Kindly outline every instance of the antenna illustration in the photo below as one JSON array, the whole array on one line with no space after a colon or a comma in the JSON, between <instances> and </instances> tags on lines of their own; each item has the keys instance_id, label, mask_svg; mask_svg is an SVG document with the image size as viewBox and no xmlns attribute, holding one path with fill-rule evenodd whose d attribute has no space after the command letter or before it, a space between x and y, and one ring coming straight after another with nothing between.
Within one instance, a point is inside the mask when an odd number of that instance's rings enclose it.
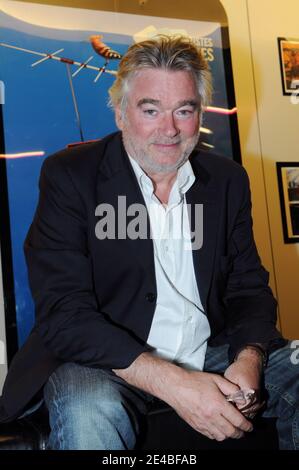
<instances>
[{"instance_id":1,"label":"antenna illustration","mask_svg":"<svg viewBox=\"0 0 299 470\"><path fill-rule=\"evenodd\" d=\"M94 35L89 38L92 46L96 53L105 59L105 64L101 67L95 66L90 64L94 56L87 57L89 58L83 62L81 62L68 58L57 55L65 50L62 48L51 53L41 52L31 50L19 47L15 45L0 42L0 46L43 57L31 64L31 67L35 67L51 59L57 61L66 65L68 80L70 86L76 119L82 143L84 140L77 100L73 84L73 78L77 76L82 71L86 68L98 72L93 82L96 83L103 73L115 76L117 75L117 71L106 69L110 59L121 59L122 55L112 49L100 40L104 37L100 35ZM77 68L72 74L71 72L71 66L76 66Z\"/></svg>"}]
</instances>

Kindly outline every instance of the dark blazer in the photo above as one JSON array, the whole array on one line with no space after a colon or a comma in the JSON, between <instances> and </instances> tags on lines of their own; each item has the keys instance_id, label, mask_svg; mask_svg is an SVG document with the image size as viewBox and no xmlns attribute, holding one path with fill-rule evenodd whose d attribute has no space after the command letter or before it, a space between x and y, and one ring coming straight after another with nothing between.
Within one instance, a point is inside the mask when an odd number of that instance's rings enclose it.
<instances>
[{"instance_id":1,"label":"dark blazer","mask_svg":"<svg viewBox=\"0 0 299 470\"><path fill-rule=\"evenodd\" d=\"M36 307L36 324L27 341L14 358L7 377L0 402L0 416L2 420L11 420L22 412L58 365L66 360L97 368L127 368L142 352L150 350L146 343L154 314L157 291L152 239L97 239L94 229L100 218L94 214L99 203L109 203L117 210L118 195L126 196L127 207L134 203L144 204L143 196L123 146L120 133L115 133L98 142L64 150L46 159L42 168L40 180L40 196L36 213L25 242L25 253L28 266L30 284ZM229 355L231 360L242 345L253 342L266 343L271 349L285 344L276 328L276 303L268 286L268 274L261 265L252 235L251 206L248 179L244 168L229 159L195 151L190 158L196 180L185 196L193 210L196 204L203 204L203 247L193 251L194 268L200 296L211 326L210 345L229 344ZM191 228L194 232L195 218L191 211Z\"/></svg>"}]
</instances>

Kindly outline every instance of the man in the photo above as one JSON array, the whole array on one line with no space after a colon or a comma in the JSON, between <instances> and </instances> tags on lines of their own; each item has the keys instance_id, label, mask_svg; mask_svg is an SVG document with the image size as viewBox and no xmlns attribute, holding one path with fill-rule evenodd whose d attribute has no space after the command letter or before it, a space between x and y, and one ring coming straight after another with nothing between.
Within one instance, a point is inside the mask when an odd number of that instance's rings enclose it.
<instances>
[{"instance_id":1,"label":"man","mask_svg":"<svg viewBox=\"0 0 299 470\"><path fill-rule=\"evenodd\" d=\"M199 152L196 148L202 112L210 97L210 75L199 49L188 39L163 37L133 45L121 61L117 78L109 93L121 133L112 134L99 142L60 152L45 161L41 174L39 204L25 244L31 287L36 306L36 325L29 339L14 361L3 392L2 417L8 420L22 412L29 401L44 386L44 398L49 411L51 430L49 447L55 449L134 449L139 430L139 418L155 397L166 402L194 429L212 439L240 438L254 427L250 420L263 405L259 392L263 383L268 393L264 416L276 416L281 449L298 449L298 387L296 368L290 361L290 350L276 328L276 303L268 286L268 275L260 263L252 235L249 184L244 168L229 160ZM137 209L146 207L147 232L133 224ZM234 394L248 391L252 401L245 398L232 404Z\"/></svg>"}]
</instances>

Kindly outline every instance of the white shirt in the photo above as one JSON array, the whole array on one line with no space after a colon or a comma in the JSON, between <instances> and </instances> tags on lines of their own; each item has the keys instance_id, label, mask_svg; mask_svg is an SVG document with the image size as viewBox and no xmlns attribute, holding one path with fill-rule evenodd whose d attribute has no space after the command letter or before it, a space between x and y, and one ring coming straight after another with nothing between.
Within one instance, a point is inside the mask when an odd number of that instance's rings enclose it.
<instances>
[{"instance_id":1,"label":"white shirt","mask_svg":"<svg viewBox=\"0 0 299 470\"><path fill-rule=\"evenodd\" d=\"M202 370L204 363L208 338L210 337L210 328L208 320L204 313L197 286L194 269L190 236L190 229L185 194L192 185L195 177L189 160L180 168L170 193L168 204L166 208L154 194L154 188L152 182L135 160L129 157L143 195L148 210L154 247L154 257L157 288L157 303L147 343L154 348L153 354L178 364L187 369Z\"/></svg>"}]
</instances>

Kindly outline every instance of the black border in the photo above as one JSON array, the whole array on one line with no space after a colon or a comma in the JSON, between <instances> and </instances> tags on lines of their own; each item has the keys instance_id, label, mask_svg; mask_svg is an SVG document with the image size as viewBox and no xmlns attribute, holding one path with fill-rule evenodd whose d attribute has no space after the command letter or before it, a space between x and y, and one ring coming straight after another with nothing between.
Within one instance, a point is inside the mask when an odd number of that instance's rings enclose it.
<instances>
[{"instance_id":1,"label":"black border","mask_svg":"<svg viewBox=\"0 0 299 470\"><path fill-rule=\"evenodd\" d=\"M15 298L12 251L10 228L8 190L6 164L5 158L0 158L0 235L2 270L3 288L6 337L6 347L8 366L18 349L18 340L16 316L16 309ZM0 108L0 153L5 155L4 127L3 120L3 106L1 103Z\"/></svg>"},{"instance_id":2,"label":"black border","mask_svg":"<svg viewBox=\"0 0 299 470\"><path fill-rule=\"evenodd\" d=\"M284 77L284 67L282 54L281 47L281 42L284 41L294 41L298 42L298 47L299 45L299 39L280 37L277 38L278 43L279 57L280 64L280 68L282 84L283 95L286 96L290 96L294 94L299 92L299 88L295 88L291 91L287 91L285 82Z\"/></svg>"},{"instance_id":3,"label":"black border","mask_svg":"<svg viewBox=\"0 0 299 470\"><path fill-rule=\"evenodd\" d=\"M280 202L281 212L282 223L284 243L288 244L299 243L299 236L295 238L289 237L287 225L286 212L285 206L286 202L284 196L284 191L282 177L281 169L289 167L299 167L299 162L276 162L276 166L278 182L278 186Z\"/></svg>"}]
</instances>

